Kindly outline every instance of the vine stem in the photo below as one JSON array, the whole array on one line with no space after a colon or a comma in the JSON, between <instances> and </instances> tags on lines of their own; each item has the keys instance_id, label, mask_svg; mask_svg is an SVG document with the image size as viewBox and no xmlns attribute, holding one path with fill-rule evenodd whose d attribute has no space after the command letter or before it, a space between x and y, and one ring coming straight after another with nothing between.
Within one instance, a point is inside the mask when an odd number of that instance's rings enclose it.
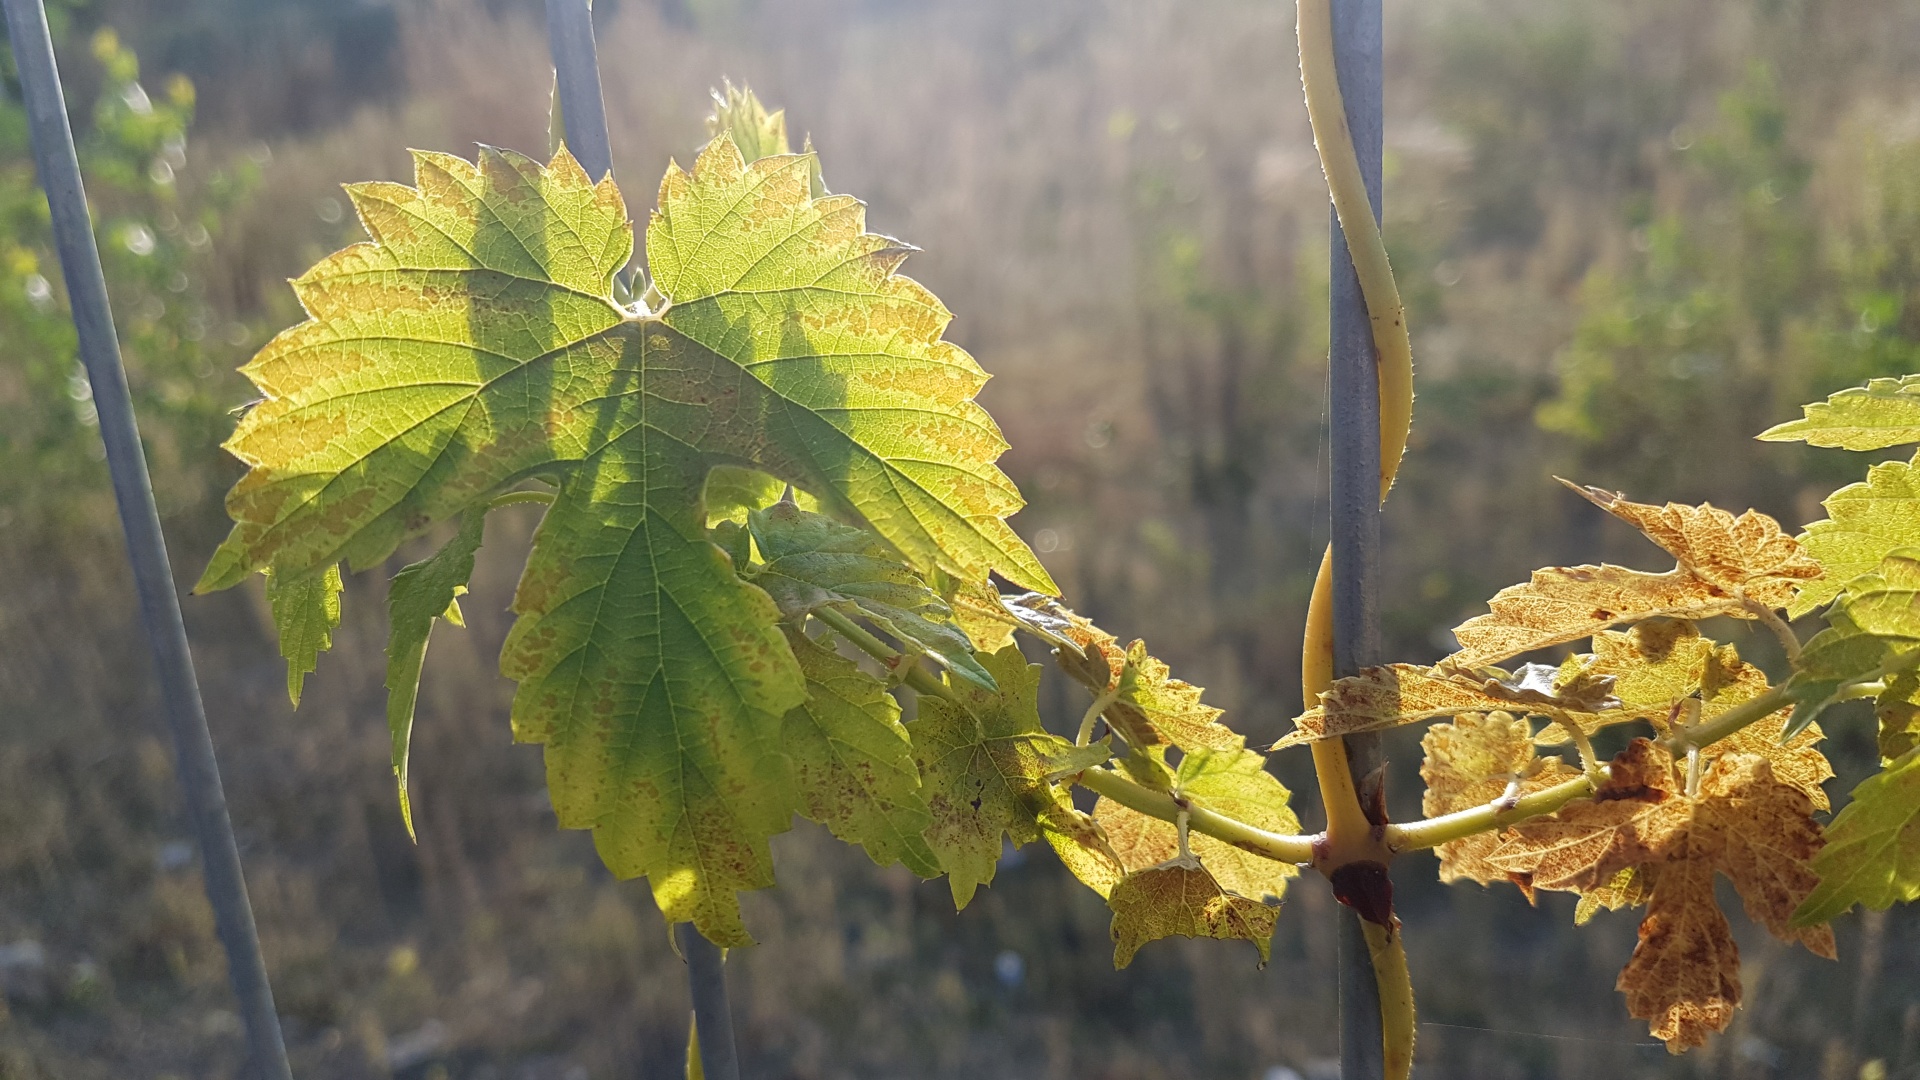
<instances>
[{"instance_id":1,"label":"vine stem","mask_svg":"<svg viewBox=\"0 0 1920 1080\"><path fill-rule=\"evenodd\" d=\"M1178 801L1169 793L1142 786L1111 769L1093 768L1079 774L1073 779L1082 786L1133 810L1161 820L1177 823L1184 812L1190 828L1239 848L1280 862L1304 864L1312 861L1317 836L1297 836L1272 833L1211 810L1190 800Z\"/></svg>"},{"instance_id":2,"label":"vine stem","mask_svg":"<svg viewBox=\"0 0 1920 1080\"><path fill-rule=\"evenodd\" d=\"M42 0L4 0L6 23L20 81L38 175L46 195L81 358L87 372L141 612L161 690L164 712L175 745L178 785L200 849L204 883L242 1019L254 1070L266 1080L291 1080L291 1072L238 853L117 340L104 277Z\"/></svg>"}]
</instances>

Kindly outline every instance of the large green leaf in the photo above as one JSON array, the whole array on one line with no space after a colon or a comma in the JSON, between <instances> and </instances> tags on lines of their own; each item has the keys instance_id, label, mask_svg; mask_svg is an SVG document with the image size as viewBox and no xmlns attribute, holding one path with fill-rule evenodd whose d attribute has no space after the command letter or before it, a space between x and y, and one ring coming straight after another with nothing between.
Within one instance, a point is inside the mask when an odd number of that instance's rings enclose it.
<instances>
[{"instance_id":1,"label":"large green leaf","mask_svg":"<svg viewBox=\"0 0 1920 1080\"><path fill-rule=\"evenodd\" d=\"M1832 919L1859 903L1876 910L1920 898L1920 753L1910 752L1891 767L1867 779L1854 789L1850 800L1827 830L1826 845L1811 863L1821 882L1794 914L1796 925L1813 925Z\"/></svg>"},{"instance_id":2,"label":"large green leaf","mask_svg":"<svg viewBox=\"0 0 1920 1080\"><path fill-rule=\"evenodd\" d=\"M1822 565L1824 576L1802 585L1788 609L1789 617L1798 617L1835 598L1853 579L1875 570L1886 555L1897 548L1920 545L1920 469L1912 462L1883 462L1870 468L1867 480L1840 488L1823 501L1830 518L1810 524L1800 539L1807 551Z\"/></svg>"},{"instance_id":3,"label":"large green leaf","mask_svg":"<svg viewBox=\"0 0 1920 1080\"><path fill-rule=\"evenodd\" d=\"M1036 709L1040 667L1027 664L1016 646L1010 645L985 659L999 689L994 691L952 681L957 702L926 694L920 698L920 716L908 726L933 820L924 835L949 876L949 884L957 907L966 907L979 885L991 883L1005 836L1018 846L1041 838L1039 819L1056 805L1059 797L1048 780L1049 774L1076 757L1072 744L1043 730Z\"/></svg>"},{"instance_id":4,"label":"large green leaf","mask_svg":"<svg viewBox=\"0 0 1920 1080\"><path fill-rule=\"evenodd\" d=\"M202 589L228 587L256 568L297 578L343 560L361 568L384 560L404 538L476 506L519 478L545 473L559 484L513 604L520 617L503 651L502 669L521 682L513 713L518 738L546 743L552 800L564 826L594 828L601 853L617 874L648 874L668 919L693 921L718 942L746 941L732 892L771 883L766 837L787 827L796 804L779 744L782 717L804 700L804 681L769 601L708 538L701 492L714 465L748 466L815 494L834 514L869 525L914 567L1053 588L1043 568L1004 522L1021 500L994 462L1005 442L972 397L986 377L963 351L940 339L950 316L924 288L894 273L907 248L864 231L864 208L852 198L812 196L810 155L765 158L748 166L725 136L702 152L692 173L670 168L647 238L658 311L622 307L613 280L632 255L632 230L613 182L592 183L564 150L547 166L487 148L475 164L441 154L416 154L416 186L359 184L348 191L374 240L326 258L294 284L312 318L277 337L244 369L263 394L227 445L251 467L227 500L236 525L202 577Z\"/></svg>"},{"instance_id":5,"label":"large green leaf","mask_svg":"<svg viewBox=\"0 0 1920 1080\"><path fill-rule=\"evenodd\" d=\"M1763 441L1804 441L1814 446L1864 451L1920 442L1920 374L1897 378L1872 379L1863 387L1853 387L1831 395L1826 402L1805 405L1803 419L1779 424L1757 436Z\"/></svg>"},{"instance_id":6,"label":"large green leaf","mask_svg":"<svg viewBox=\"0 0 1920 1080\"><path fill-rule=\"evenodd\" d=\"M749 528L764 562L749 569L748 577L771 595L785 617L801 616L826 606L869 618L913 652L924 654L987 691L996 689L995 682L974 656L972 642L956 624L948 604L873 534L806 511L787 501L748 513Z\"/></svg>"},{"instance_id":7,"label":"large green leaf","mask_svg":"<svg viewBox=\"0 0 1920 1080\"><path fill-rule=\"evenodd\" d=\"M921 835L931 821L907 732L899 721L900 708L880 680L794 629L787 634L807 681L807 701L787 713L782 726L782 746L792 762L803 814L828 826L841 840L862 845L879 865L901 862L924 878L940 874L940 864Z\"/></svg>"},{"instance_id":8,"label":"large green leaf","mask_svg":"<svg viewBox=\"0 0 1920 1080\"><path fill-rule=\"evenodd\" d=\"M409 789L409 752L419 682L434 621L444 618L458 625L464 625L456 598L465 592L482 538L484 515L478 512L467 514L455 536L430 558L403 568L391 581L388 598L390 626L385 685L388 692L387 718L390 732L391 756L403 819L411 836L413 829Z\"/></svg>"},{"instance_id":9,"label":"large green leaf","mask_svg":"<svg viewBox=\"0 0 1920 1080\"><path fill-rule=\"evenodd\" d=\"M290 700L297 707L301 697L305 676L315 670L318 654L331 648L333 631L340 625L343 583L338 565L329 565L324 571L297 576L267 573L265 592L273 617L281 651L287 663L287 687Z\"/></svg>"}]
</instances>

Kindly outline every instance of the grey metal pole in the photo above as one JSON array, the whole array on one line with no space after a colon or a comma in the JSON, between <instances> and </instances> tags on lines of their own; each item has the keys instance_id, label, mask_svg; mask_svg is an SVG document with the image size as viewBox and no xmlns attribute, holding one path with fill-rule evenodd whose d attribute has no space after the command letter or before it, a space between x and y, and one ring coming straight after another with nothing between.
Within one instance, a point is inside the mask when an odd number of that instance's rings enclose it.
<instances>
[{"instance_id":1,"label":"grey metal pole","mask_svg":"<svg viewBox=\"0 0 1920 1080\"><path fill-rule=\"evenodd\" d=\"M591 16L591 0L547 0L546 9L550 43L567 148L595 182L612 173L610 143Z\"/></svg>"},{"instance_id":2,"label":"grey metal pole","mask_svg":"<svg viewBox=\"0 0 1920 1080\"><path fill-rule=\"evenodd\" d=\"M547 21L566 146L595 181L612 173L611 152L591 16L591 0L546 0ZM689 924L678 924L673 929L687 968L703 1074L710 1080L739 1080L740 1075L724 976L722 951Z\"/></svg>"},{"instance_id":3,"label":"grey metal pole","mask_svg":"<svg viewBox=\"0 0 1920 1080\"><path fill-rule=\"evenodd\" d=\"M724 957L721 948L707 939L689 922L675 925L676 940L689 969L689 982L703 1074L706 1080L739 1080L740 1072L723 968Z\"/></svg>"},{"instance_id":4,"label":"grey metal pole","mask_svg":"<svg viewBox=\"0 0 1920 1080\"><path fill-rule=\"evenodd\" d=\"M53 230L77 332L79 352L89 378L140 607L176 749L180 788L202 855L205 884L244 1024L254 1068L263 1080L292 1080L243 876L127 384L42 0L3 0L7 24L23 90L37 170L49 202Z\"/></svg>"},{"instance_id":5,"label":"grey metal pole","mask_svg":"<svg viewBox=\"0 0 1920 1080\"><path fill-rule=\"evenodd\" d=\"M1380 554L1378 357L1373 342L1369 316L1337 216L1333 220L1330 271L1331 496L1333 556L1334 676L1352 676L1362 667L1379 662L1378 590ZM1331 11L1336 67L1359 163L1376 219L1382 205L1382 0L1332 0ZM1384 1073L1379 991L1357 912L1340 907L1339 943L1342 1080L1379 1080ZM1351 768L1364 805L1373 805L1384 760L1377 734L1345 737Z\"/></svg>"}]
</instances>

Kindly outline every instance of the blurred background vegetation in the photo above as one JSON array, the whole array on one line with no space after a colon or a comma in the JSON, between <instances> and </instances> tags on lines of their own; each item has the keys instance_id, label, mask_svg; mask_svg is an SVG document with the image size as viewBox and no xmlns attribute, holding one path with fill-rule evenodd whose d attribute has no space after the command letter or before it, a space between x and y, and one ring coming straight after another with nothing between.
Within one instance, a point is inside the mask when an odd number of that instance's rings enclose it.
<instances>
[{"instance_id":1,"label":"blurred background vegetation","mask_svg":"<svg viewBox=\"0 0 1920 1080\"><path fill-rule=\"evenodd\" d=\"M925 248L908 266L959 314L951 334L997 376L983 396L1015 445L1005 462L1032 502L1017 520L1079 608L1121 634L1142 634L1257 742L1280 735L1296 708L1298 629L1325 528L1324 372L1327 209L1299 95L1289 4L1261 0L600 0L601 53L619 177L642 212L670 155L686 161L703 140L706 91L724 76L749 81L821 149L829 184L869 200L872 226ZM1410 459L1387 515L1386 639L1395 658L1429 660L1451 647L1446 630L1536 564L1607 559L1656 569L1658 553L1550 482L1552 472L1659 499L1758 507L1796 526L1862 461L1749 438L1832 388L1920 368L1920 10L1912 0L1389 0L1387 233L1413 322L1421 392ZM496 656L532 512L507 509L490 526L464 633L444 630L429 659L413 762L419 844L407 842L386 765L378 576L352 579L347 624L293 713L261 599L244 591L187 601L187 614L295 1068L300 1077L564 1080L677 1076L687 1016L682 973L644 887L610 880L584 835L555 833L536 749L510 745ZM536 0L65 0L54 14L119 324L178 570L189 581L225 528L218 497L238 470L216 447L249 390L232 369L300 312L282 280L358 233L339 181L407 177L406 147L544 149L549 70ZM172 771L10 68L0 70L0 1078L236 1078L242 1050ZM729 964L747 1072L752 1078L1321 1078L1334 1052L1331 902L1309 882L1288 903L1268 969L1220 943L1164 942L1113 973L1103 905L1038 848L1012 853L970 909L804 824L775 843L782 886L746 900L758 945ZM1747 1008L1712 1048L1671 1061L1627 1015L1611 984L1634 943L1635 915L1609 914L1575 933L1569 898L1439 885L1422 855L1396 870L1421 1008L1421 1075L1435 1078L1792 1077L1920 1076L1920 918L1844 919L1837 965L1746 934ZM1835 723L1836 794L1872 763L1871 736L1861 718ZM1397 817L1417 811L1416 733L1392 741ZM1311 770L1291 759L1277 768L1310 805ZM1049 708L1076 718L1084 704L1051 685ZM1767 642L1727 628L1761 662Z\"/></svg>"}]
</instances>

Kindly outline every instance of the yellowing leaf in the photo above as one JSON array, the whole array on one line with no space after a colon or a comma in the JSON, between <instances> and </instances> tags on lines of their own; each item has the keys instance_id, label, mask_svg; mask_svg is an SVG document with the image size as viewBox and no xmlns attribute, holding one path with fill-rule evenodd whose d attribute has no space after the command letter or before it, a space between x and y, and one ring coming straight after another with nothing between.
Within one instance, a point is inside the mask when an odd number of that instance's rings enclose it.
<instances>
[{"instance_id":1,"label":"yellowing leaf","mask_svg":"<svg viewBox=\"0 0 1920 1080\"><path fill-rule=\"evenodd\" d=\"M953 611L954 621L969 638L977 652L994 653L1011 643L1018 620L1007 611L998 591L990 581L970 583L949 575L940 574L935 581L935 586Z\"/></svg>"},{"instance_id":2,"label":"yellowing leaf","mask_svg":"<svg viewBox=\"0 0 1920 1080\"><path fill-rule=\"evenodd\" d=\"M1811 723L1819 714L1839 700L1838 693L1850 682L1873 678L1896 661L1908 658L1920 644L1920 549L1899 549L1884 558L1875 572L1854 578L1827 615L1828 627L1809 640L1802 651L1800 665L1787 687L1796 704L1788 730L1795 730Z\"/></svg>"},{"instance_id":3,"label":"yellowing leaf","mask_svg":"<svg viewBox=\"0 0 1920 1080\"><path fill-rule=\"evenodd\" d=\"M1580 774L1557 758L1537 759L1528 723L1505 712L1463 714L1450 723L1434 724L1421 740L1424 756L1420 774L1426 785L1422 810L1430 817L1489 804L1508 796L1537 791ZM1464 878L1484 885L1507 879L1508 873L1486 861L1501 843L1499 833L1489 832L1441 845L1437 850L1440 859L1439 876L1446 883Z\"/></svg>"},{"instance_id":4,"label":"yellowing leaf","mask_svg":"<svg viewBox=\"0 0 1920 1080\"><path fill-rule=\"evenodd\" d=\"M1004 607L1026 627L1055 645L1055 656L1062 670L1108 704L1103 714L1116 732L1132 747L1143 749L1171 744L1186 749L1236 750L1244 745L1244 737L1217 722L1222 711L1200 701L1204 689L1173 678L1167 665L1148 654L1144 642L1137 640L1122 649L1115 637L1052 599L1035 593L1015 598Z\"/></svg>"},{"instance_id":5,"label":"yellowing leaf","mask_svg":"<svg viewBox=\"0 0 1920 1080\"><path fill-rule=\"evenodd\" d=\"M924 800L909 738L899 719L900 708L881 681L795 629L786 634L807 680L807 701L785 714L780 744L791 762L802 814L825 825L841 840L862 845L878 865L901 862L921 877L937 877L941 866L921 835L932 820Z\"/></svg>"},{"instance_id":6,"label":"yellowing leaf","mask_svg":"<svg viewBox=\"0 0 1920 1080\"><path fill-rule=\"evenodd\" d=\"M388 599L390 625L385 684L388 693L387 712L391 746L391 757L404 824L413 835L409 787L409 750L419 682L434 621L457 613L457 597L465 592L482 538L484 515L477 512L465 516L457 533L432 557L404 568L391 581Z\"/></svg>"},{"instance_id":7,"label":"yellowing leaf","mask_svg":"<svg viewBox=\"0 0 1920 1080\"><path fill-rule=\"evenodd\" d=\"M1920 677L1910 672L1904 672L1887 682L1886 688L1876 697L1875 710L1878 726L1878 746L1883 765L1903 756L1920 744Z\"/></svg>"},{"instance_id":8,"label":"yellowing leaf","mask_svg":"<svg viewBox=\"0 0 1920 1080\"><path fill-rule=\"evenodd\" d=\"M1581 894L1575 910L1575 925L1585 925L1602 909L1611 911L1645 905L1658 869L1651 865L1631 867L1621 870L1607 883Z\"/></svg>"},{"instance_id":9,"label":"yellowing leaf","mask_svg":"<svg viewBox=\"0 0 1920 1080\"><path fill-rule=\"evenodd\" d=\"M305 676L316 668L318 654L331 648L331 632L339 626L341 615L340 595L344 587L338 565L330 565L322 572L301 577L290 577L268 571L266 594L276 627L281 652L287 663L287 690L292 703L298 707Z\"/></svg>"},{"instance_id":10,"label":"yellowing leaf","mask_svg":"<svg viewBox=\"0 0 1920 1080\"><path fill-rule=\"evenodd\" d=\"M972 643L953 622L950 608L912 569L904 564L875 535L783 501L748 513L749 528L764 562L749 569L747 577L769 593L785 616L797 617L827 606L870 619L914 653L923 654L983 688L994 690L993 680L974 657Z\"/></svg>"},{"instance_id":11,"label":"yellowing leaf","mask_svg":"<svg viewBox=\"0 0 1920 1080\"><path fill-rule=\"evenodd\" d=\"M1095 817L1075 809L1061 798L1040 819L1043 835L1062 862L1077 878L1104 898L1109 896L1113 887L1126 876L1126 867L1111 845L1106 829Z\"/></svg>"},{"instance_id":12,"label":"yellowing leaf","mask_svg":"<svg viewBox=\"0 0 1920 1080\"><path fill-rule=\"evenodd\" d=\"M1805 548L1824 568L1824 576L1803 584L1787 611L1790 618L1805 614L1830 601L1855 578L1875 571L1891 552L1920 542L1920 462L1884 462L1870 467L1866 481L1840 488L1823 501L1829 518L1809 525L1800 539Z\"/></svg>"},{"instance_id":13,"label":"yellowing leaf","mask_svg":"<svg viewBox=\"0 0 1920 1080\"><path fill-rule=\"evenodd\" d=\"M1820 882L1792 917L1797 925L1817 924L1836 917L1859 903L1876 910L1920 898L1920 754L1910 753L1854 788L1850 800L1827 830L1827 845L1812 861Z\"/></svg>"},{"instance_id":14,"label":"yellowing leaf","mask_svg":"<svg viewBox=\"0 0 1920 1080\"><path fill-rule=\"evenodd\" d=\"M923 835L946 872L957 907L965 908L979 885L991 883L1005 835L1017 846L1040 838L1039 817L1054 805L1055 795L1048 778L1052 760L1072 751L1071 744L1041 729L1036 702L1040 668L1028 665L1015 645L984 659L999 688L996 693L968 684L953 683L961 704L928 694L919 698L920 716L907 726L932 820Z\"/></svg>"},{"instance_id":15,"label":"yellowing leaf","mask_svg":"<svg viewBox=\"0 0 1920 1080\"><path fill-rule=\"evenodd\" d=\"M1243 749L1215 751L1201 749L1187 753L1175 772L1175 793L1197 805L1270 832L1292 834L1299 832L1299 821L1288 806L1289 792L1266 768L1262 755ZM1250 898L1280 898L1297 867L1248 852L1196 831L1190 834L1190 850L1225 889ZM1096 805L1094 814L1127 870L1140 871L1175 858L1178 854L1177 825L1140 813L1104 797Z\"/></svg>"},{"instance_id":16,"label":"yellowing leaf","mask_svg":"<svg viewBox=\"0 0 1920 1080\"><path fill-rule=\"evenodd\" d=\"M1364 668L1358 675L1338 680L1321 697L1321 705L1295 718L1295 730L1269 748L1276 750L1331 737L1383 729L1462 714L1507 709L1542 711L1558 714L1570 709L1593 710L1619 704L1611 695L1609 682L1582 678L1574 685L1557 685L1555 670L1532 664L1512 679L1470 674L1447 663L1433 668L1404 664Z\"/></svg>"},{"instance_id":17,"label":"yellowing leaf","mask_svg":"<svg viewBox=\"0 0 1920 1080\"><path fill-rule=\"evenodd\" d=\"M1641 738L1614 760L1610 777L1591 799L1571 804L1554 815L1514 826L1490 862L1513 872L1532 873L1535 887L1610 892L1605 902L1620 900L1620 871L1636 867L1652 869L1651 898L1639 945L1619 981L1633 1015L1651 1021L1652 1031L1675 1051L1704 1043L1709 1032L1723 1029L1739 999L1738 954L1712 891L1716 871L1730 878L1750 918L1784 940L1800 942L1820 956L1834 956L1833 934L1826 926L1796 927L1789 919L1816 884L1807 862L1821 849L1821 831L1805 793L1776 780L1766 757L1737 753L1720 755L1702 775L1696 795L1679 784L1673 759L1657 744Z\"/></svg>"},{"instance_id":18,"label":"yellowing leaf","mask_svg":"<svg viewBox=\"0 0 1920 1080\"><path fill-rule=\"evenodd\" d=\"M1504 588L1489 601L1490 613L1468 621L1452 631L1461 648L1449 661L1463 668L1480 667L1534 650L1579 640L1621 623L1634 623L1657 617L1697 620L1720 615L1750 617L1738 599L1680 567L1659 575L1610 565L1553 567L1534 571L1528 583Z\"/></svg>"},{"instance_id":19,"label":"yellowing leaf","mask_svg":"<svg viewBox=\"0 0 1920 1080\"><path fill-rule=\"evenodd\" d=\"M1863 387L1852 387L1831 395L1826 402L1805 405L1803 419L1781 423L1757 436L1762 441L1804 441L1813 446L1868 451L1920 441L1920 375L1872 379Z\"/></svg>"},{"instance_id":20,"label":"yellowing leaf","mask_svg":"<svg viewBox=\"0 0 1920 1080\"><path fill-rule=\"evenodd\" d=\"M1113 887L1108 899L1113 912L1111 931L1115 944L1114 965L1125 969L1142 944L1171 936L1248 940L1256 946L1263 966L1269 958L1277 911L1255 900L1229 894L1196 860L1179 860L1132 873Z\"/></svg>"},{"instance_id":21,"label":"yellowing leaf","mask_svg":"<svg viewBox=\"0 0 1920 1080\"><path fill-rule=\"evenodd\" d=\"M1630 1015L1650 1021L1650 1033L1666 1042L1671 1053L1705 1044L1711 1033L1725 1030L1742 998L1738 951L1727 920L1715 901L1712 863L1701 860L1685 860L1660 867L1639 932L1639 942L1616 985L1625 994Z\"/></svg>"},{"instance_id":22,"label":"yellowing leaf","mask_svg":"<svg viewBox=\"0 0 1920 1080\"><path fill-rule=\"evenodd\" d=\"M1769 516L1752 510L1737 516L1707 504L1697 506L1640 504L1625 499L1621 494L1562 481L1591 502L1633 526L1679 561L1680 566L1705 582L1729 592L1739 591L1752 601L1769 608L1783 608L1792 598L1794 586L1821 576L1821 566Z\"/></svg>"},{"instance_id":23,"label":"yellowing leaf","mask_svg":"<svg viewBox=\"0 0 1920 1080\"><path fill-rule=\"evenodd\" d=\"M1749 725L1704 749L1708 760L1728 754L1754 754L1767 758L1774 780L1801 791L1818 811L1831 809L1822 782L1835 776L1830 763L1818 747L1825 736L1817 724L1810 724L1782 742L1780 728L1790 710L1785 709ZM1701 722L1709 722L1728 710L1769 690L1764 671L1739 659L1736 648L1730 644L1718 646L1710 658L1701 684Z\"/></svg>"}]
</instances>

